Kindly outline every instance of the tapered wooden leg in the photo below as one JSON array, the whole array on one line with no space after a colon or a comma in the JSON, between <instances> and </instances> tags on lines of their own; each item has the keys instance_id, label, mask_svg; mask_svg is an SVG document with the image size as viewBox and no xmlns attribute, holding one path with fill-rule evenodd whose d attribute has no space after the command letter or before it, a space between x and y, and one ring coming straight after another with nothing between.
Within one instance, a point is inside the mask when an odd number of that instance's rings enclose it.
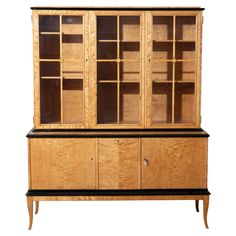
<instances>
[{"instance_id":1,"label":"tapered wooden leg","mask_svg":"<svg viewBox=\"0 0 236 236\"><path fill-rule=\"evenodd\" d=\"M195 203L196 211L199 212L199 200L195 200Z\"/></svg>"},{"instance_id":2,"label":"tapered wooden leg","mask_svg":"<svg viewBox=\"0 0 236 236\"><path fill-rule=\"evenodd\" d=\"M32 198L28 197L27 198L27 203L29 215L29 228L27 229L31 230L33 221L33 202Z\"/></svg>"},{"instance_id":3,"label":"tapered wooden leg","mask_svg":"<svg viewBox=\"0 0 236 236\"><path fill-rule=\"evenodd\" d=\"M35 201L35 214L37 214L39 209L39 201Z\"/></svg>"},{"instance_id":4,"label":"tapered wooden leg","mask_svg":"<svg viewBox=\"0 0 236 236\"><path fill-rule=\"evenodd\" d=\"M209 196L204 196L203 203L203 212L205 227L208 228L209 228L208 225L207 220L207 216L209 204Z\"/></svg>"}]
</instances>

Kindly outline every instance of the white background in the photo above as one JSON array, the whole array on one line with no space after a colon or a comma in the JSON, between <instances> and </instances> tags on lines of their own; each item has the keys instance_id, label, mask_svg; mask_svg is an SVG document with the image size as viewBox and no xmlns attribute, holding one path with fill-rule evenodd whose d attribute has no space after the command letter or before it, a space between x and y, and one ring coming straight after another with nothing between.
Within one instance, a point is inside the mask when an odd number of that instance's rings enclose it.
<instances>
[{"instance_id":1,"label":"white background","mask_svg":"<svg viewBox=\"0 0 236 236\"><path fill-rule=\"evenodd\" d=\"M141 1L135 0L101 1L58 1L54 0L48 1L9 1L1 1L0 26L0 121L1 126L0 159L0 235L109 235L192 235L236 235L235 220L235 193L236 178L235 169L236 160L235 141L236 78L235 74L236 60L236 15L233 0L217 1L177 0ZM27 190L27 144L25 136L33 125L33 82L32 49L31 14L30 6L41 5L50 5L67 5L81 6L85 4L89 6L110 6L115 5L126 6L201 6L206 8L204 13L202 91L202 126L211 136L209 142L209 189L212 193L210 203L208 218L210 229L206 230L203 223L202 208L200 213L195 213L194 201L153 201L109 202L43 202L40 206L39 214L35 216L32 231L28 231L28 215L25 194Z\"/></svg>"}]
</instances>

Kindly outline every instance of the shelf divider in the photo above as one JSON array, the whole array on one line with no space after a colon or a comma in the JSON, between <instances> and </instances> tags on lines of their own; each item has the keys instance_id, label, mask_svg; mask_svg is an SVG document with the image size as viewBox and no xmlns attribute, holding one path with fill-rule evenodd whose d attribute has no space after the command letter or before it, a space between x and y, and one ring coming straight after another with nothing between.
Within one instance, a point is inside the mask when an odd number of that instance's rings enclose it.
<instances>
[{"instance_id":1,"label":"shelf divider","mask_svg":"<svg viewBox=\"0 0 236 236\"><path fill-rule=\"evenodd\" d=\"M62 46L62 15L60 15L59 21L60 37L60 106L61 112L60 110L61 114L61 124L65 123L63 121L63 64L62 64L63 62L62 57L63 59Z\"/></svg>"}]
</instances>

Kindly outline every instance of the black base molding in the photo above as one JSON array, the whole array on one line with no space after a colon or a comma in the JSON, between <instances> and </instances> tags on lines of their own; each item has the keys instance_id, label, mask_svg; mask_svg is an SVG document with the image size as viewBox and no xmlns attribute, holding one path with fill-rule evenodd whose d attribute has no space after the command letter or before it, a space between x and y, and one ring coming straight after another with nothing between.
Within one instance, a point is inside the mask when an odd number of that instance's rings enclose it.
<instances>
[{"instance_id":1,"label":"black base molding","mask_svg":"<svg viewBox=\"0 0 236 236\"><path fill-rule=\"evenodd\" d=\"M190 195L210 195L210 192L206 189L143 189L139 190L30 190L29 189L25 196L154 196L159 196Z\"/></svg>"}]
</instances>

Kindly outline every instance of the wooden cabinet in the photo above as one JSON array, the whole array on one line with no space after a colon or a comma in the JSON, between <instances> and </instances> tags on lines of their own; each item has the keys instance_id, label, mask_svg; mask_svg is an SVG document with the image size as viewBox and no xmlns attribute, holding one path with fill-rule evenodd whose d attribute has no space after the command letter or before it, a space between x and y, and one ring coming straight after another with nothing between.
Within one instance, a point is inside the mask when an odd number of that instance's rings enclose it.
<instances>
[{"instance_id":1,"label":"wooden cabinet","mask_svg":"<svg viewBox=\"0 0 236 236\"><path fill-rule=\"evenodd\" d=\"M207 188L207 139L203 138L159 138L154 139L148 138L142 138L142 160L143 164L142 171L142 189L170 188L173 189L193 188L198 189L203 188Z\"/></svg>"},{"instance_id":2,"label":"wooden cabinet","mask_svg":"<svg viewBox=\"0 0 236 236\"><path fill-rule=\"evenodd\" d=\"M96 139L56 139L46 138L44 139L31 139L29 144L30 166L30 171L31 175L30 186L33 189L95 189L95 173L96 151Z\"/></svg>"},{"instance_id":3,"label":"wooden cabinet","mask_svg":"<svg viewBox=\"0 0 236 236\"><path fill-rule=\"evenodd\" d=\"M140 189L140 140L137 138L111 138L107 139L103 138L104 139L99 139L98 144L99 171L99 189Z\"/></svg>"},{"instance_id":4,"label":"wooden cabinet","mask_svg":"<svg viewBox=\"0 0 236 236\"><path fill-rule=\"evenodd\" d=\"M203 200L204 221L207 228L207 213L210 195L207 184L208 148L208 134L201 129L200 118L202 15L203 8L133 8L33 7L32 19L33 29L34 93L34 128L28 133L29 165L29 188L27 194L27 201L30 219L29 230L32 225L34 201L38 212L39 201L66 200L194 200L198 211L199 200Z\"/></svg>"}]
</instances>

